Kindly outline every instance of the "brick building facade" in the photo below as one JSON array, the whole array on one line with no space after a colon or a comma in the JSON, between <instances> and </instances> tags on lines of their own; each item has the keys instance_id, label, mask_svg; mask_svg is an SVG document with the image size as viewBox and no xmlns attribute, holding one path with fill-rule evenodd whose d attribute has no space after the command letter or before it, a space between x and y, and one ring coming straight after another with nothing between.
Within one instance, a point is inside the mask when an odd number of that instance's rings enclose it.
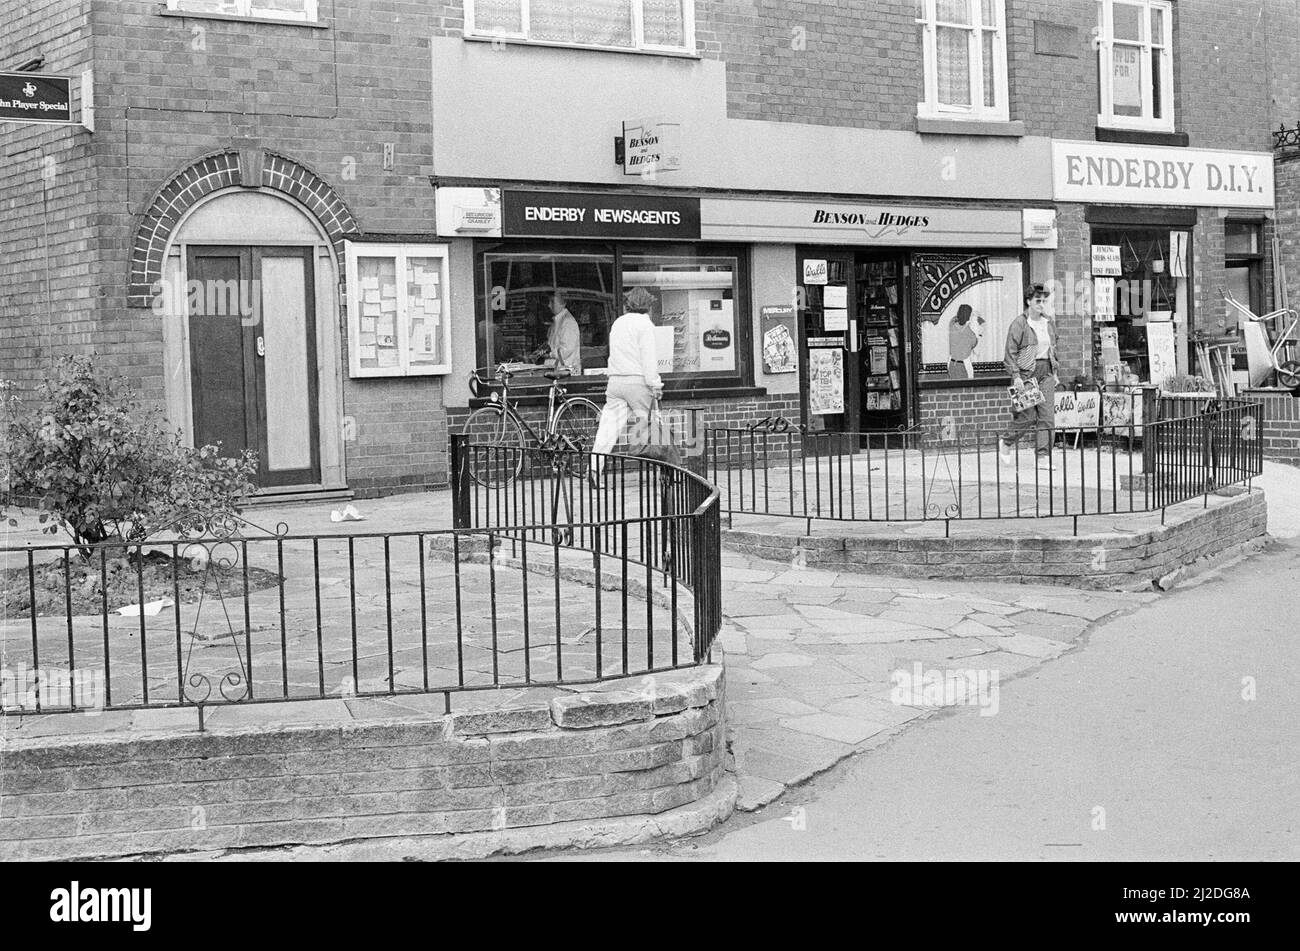
<instances>
[{"instance_id":1,"label":"brick building facade","mask_svg":"<svg viewBox=\"0 0 1300 951\"><path fill-rule=\"evenodd\" d=\"M550 293L563 291L583 328L584 365L599 371L608 322L629 286L647 286L674 332L668 396L737 426L776 412L818 428L864 429L954 419L996 425L1003 377L993 356L1024 280L1067 288L1088 283L1096 234L1143 234L1133 259L1144 267L1169 251L1152 234L1189 233L1186 287L1175 302L1179 368L1187 368L1189 331L1231 329L1216 289L1227 281L1225 222L1248 224L1267 253L1274 235L1271 192L1232 206L1175 202L1137 187L1116 201L1063 198L1057 145L1082 142L1122 158L1124 149L1158 149L1161 156L1227 149L1235 166L1268 157L1274 127L1299 115L1294 47L1300 32L1300 0L1176 0L1165 7L1169 72L1163 115L1116 130L1098 126L1097 0L995 2L989 40L1007 63L954 78L932 51L951 27L918 23L916 0L749 4L694 0L691 21L675 21L665 5L636 0L633 24L568 22L561 33L525 35L509 4L411 0L31 0L0 33L0 70L43 57L40 72L71 75L93 68L96 129L0 123L0 374L31 388L61 353L89 352L128 375L188 438L261 447L266 484L282 494L378 492L446 483L447 435L472 409L468 370L544 343ZM991 265L972 286L952 285L988 310L988 338L975 345L968 382L954 353L953 307L920 320L921 303L948 271L974 258ZM679 127L681 167L635 177L614 162L614 138L647 116ZM685 208L688 226L550 230L526 219L527 207L595 209L602 203L657 215ZM199 276L258 285L252 320L198 325L188 293ZM1065 375L1103 378L1098 323L1089 310L1058 307ZM766 359L763 345L783 325L795 346L795 373ZM1257 263L1260 307L1273 303L1271 253ZM986 84L985 98L964 113L947 101ZM804 283L807 262L829 261L827 284ZM1296 205L1278 201L1284 254L1296 246L1285 226ZM1279 197L1300 176L1278 164ZM768 310L793 303L793 320ZM303 22L275 18L301 8Z\"/></svg>"}]
</instances>

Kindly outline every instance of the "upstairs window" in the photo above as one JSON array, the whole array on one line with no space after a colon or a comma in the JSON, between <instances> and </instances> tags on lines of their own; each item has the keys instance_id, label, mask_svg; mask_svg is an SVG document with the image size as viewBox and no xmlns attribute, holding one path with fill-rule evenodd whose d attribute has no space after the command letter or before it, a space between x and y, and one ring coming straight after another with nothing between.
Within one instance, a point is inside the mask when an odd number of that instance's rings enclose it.
<instances>
[{"instance_id":1,"label":"upstairs window","mask_svg":"<svg viewBox=\"0 0 1300 951\"><path fill-rule=\"evenodd\" d=\"M317 22L318 0L167 0L168 9L177 12L223 16L269 19L277 19L296 22Z\"/></svg>"},{"instance_id":2,"label":"upstairs window","mask_svg":"<svg viewBox=\"0 0 1300 951\"><path fill-rule=\"evenodd\" d=\"M920 30L924 62L924 101L918 105L918 114L924 118L947 118L1004 121L1009 119L1007 71L1005 0L917 0L917 23Z\"/></svg>"},{"instance_id":3,"label":"upstairs window","mask_svg":"<svg viewBox=\"0 0 1300 951\"><path fill-rule=\"evenodd\" d=\"M1100 91L1098 125L1104 127L1174 132L1173 98L1172 6L1169 0L1099 0L1098 44Z\"/></svg>"},{"instance_id":4,"label":"upstairs window","mask_svg":"<svg viewBox=\"0 0 1300 951\"><path fill-rule=\"evenodd\" d=\"M693 0L465 0L466 36L506 39L543 44L667 52L695 52Z\"/></svg>"}]
</instances>

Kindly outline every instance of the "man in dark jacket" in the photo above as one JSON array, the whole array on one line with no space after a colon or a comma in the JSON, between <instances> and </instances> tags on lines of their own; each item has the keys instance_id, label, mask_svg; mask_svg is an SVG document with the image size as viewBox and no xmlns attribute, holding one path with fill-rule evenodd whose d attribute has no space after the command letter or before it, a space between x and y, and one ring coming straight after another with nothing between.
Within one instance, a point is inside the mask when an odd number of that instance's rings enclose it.
<instances>
[{"instance_id":1,"label":"man in dark jacket","mask_svg":"<svg viewBox=\"0 0 1300 951\"><path fill-rule=\"evenodd\" d=\"M1003 361L1015 389L1024 390L1027 381L1036 380L1043 394L1043 402L1021 412L1013 412L1012 424L999 441L999 452L1003 463L1012 464L1013 447L1025 436L1032 432L1036 434L1036 453L1039 464L1050 468L1055 406L1055 388L1059 366L1057 355L1057 333L1049 311L1050 292L1041 284L1032 284L1025 289L1026 310L1011 323L1007 336Z\"/></svg>"}]
</instances>

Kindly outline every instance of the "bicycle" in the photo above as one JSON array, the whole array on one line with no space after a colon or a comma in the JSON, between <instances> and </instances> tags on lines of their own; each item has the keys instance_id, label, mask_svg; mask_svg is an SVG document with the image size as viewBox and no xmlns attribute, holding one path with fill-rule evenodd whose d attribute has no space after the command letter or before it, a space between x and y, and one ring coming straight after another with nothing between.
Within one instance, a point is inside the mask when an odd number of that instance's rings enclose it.
<instances>
[{"instance_id":1,"label":"bicycle","mask_svg":"<svg viewBox=\"0 0 1300 951\"><path fill-rule=\"evenodd\" d=\"M493 368L479 368L470 374L470 391L478 398L487 387L494 387L488 397L491 402L469 414L463 432L474 435L476 446L493 447L496 451L476 455L476 465L470 467L470 477L486 488L500 488L509 485L519 478L524 465L525 432L540 449L563 452L570 470L584 476L590 463L589 455L600 422L601 410L590 399L569 396L560 382L572 374L563 368L541 374L552 382L548 394L546 422L540 432L523 417L509 398L511 379L525 369L535 369L531 364L501 364Z\"/></svg>"}]
</instances>

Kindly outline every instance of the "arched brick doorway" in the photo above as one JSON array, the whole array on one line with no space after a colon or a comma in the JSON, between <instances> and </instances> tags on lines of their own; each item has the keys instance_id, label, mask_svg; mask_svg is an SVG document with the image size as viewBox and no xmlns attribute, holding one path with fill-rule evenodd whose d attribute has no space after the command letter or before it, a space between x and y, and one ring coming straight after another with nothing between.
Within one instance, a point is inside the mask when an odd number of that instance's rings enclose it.
<instances>
[{"instance_id":1,"label":"arched brick doorway","mask_svg":"<svg viewBox=\"0 0 1300 951\"><path fill-rule=\"evenodd\" d=\"M138 228L133 252L130 293L133 306L149 306L164 317L165 393L169 419L195 444L218 442L232 454L247 447L259 453L259 482L265 492L294 495L343 488L342 397L338 287L344 235L357 230L351 214L330 187L304 167L271 153L224 152L196 161L159 190Z\"/></svg>"}]
</instances>

